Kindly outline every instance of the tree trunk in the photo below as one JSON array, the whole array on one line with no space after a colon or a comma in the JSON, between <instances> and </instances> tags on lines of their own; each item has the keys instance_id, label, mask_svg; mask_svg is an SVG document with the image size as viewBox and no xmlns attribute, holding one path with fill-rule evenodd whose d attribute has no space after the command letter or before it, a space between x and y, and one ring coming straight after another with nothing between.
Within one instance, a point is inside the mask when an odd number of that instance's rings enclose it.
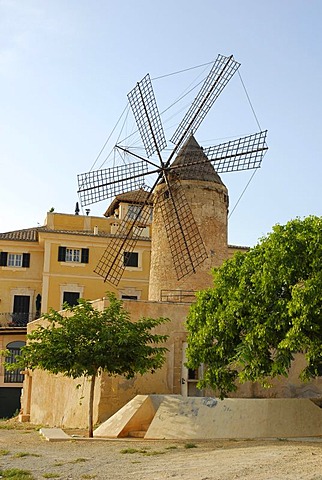
<instances>
[{"instance_id":1,"label":"tree trunk","mask_svg":"<svg viewBox=\"0 0 322 480\"><path fill-rule=\"evenodd\" d=\"M95 374L91 377L90 386L89 405L89 412L88 425L89 423L88 431L88 435L91 439L93 436L93 414L94 394L95 384L96 378L96 374Z\"/></svg>"}]
</instances>

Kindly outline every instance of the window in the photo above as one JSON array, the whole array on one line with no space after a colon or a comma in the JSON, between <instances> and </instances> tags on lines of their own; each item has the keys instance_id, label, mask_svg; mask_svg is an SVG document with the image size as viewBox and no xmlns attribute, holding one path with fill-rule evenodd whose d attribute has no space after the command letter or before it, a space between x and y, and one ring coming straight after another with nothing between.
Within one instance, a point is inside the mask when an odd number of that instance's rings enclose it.
<instances>
[{"instance_id":1,"label":"window","mask_svg":"<svg viewBox=\"0 0 322 480\"><path fill-rule=\"evenodd\" d=\"M89 249L87 248L74 248L59 246L58 251L58 261L63 262L88 263L89 263Z\"/></svg>"},{"instance_id":2,"label":"window","mask_svg":"<svg viewBox=\"0 0 322 480\"><path fill-rule=\"evenodd\" d=\"M143 210L141 213L142 207L142 205L137 205L131 204L133 205L128 205L127 216L128 219L135 220L140 220L142 217Z\"/></svg>"},{"instance_id":3,"label":"window","mask_svg":"<svg viewBox=\"0 0 322 480\"><path fill-rule=\"evenodd\" d=\"M20 354L21 347L25 346L25 342L21 341L16 341L8 344L7 343L6 349L9 350L10 354L5 358L5 361L10 364L15 363L15 357ZM22 383L24 378L24 375L20 373L21 369L17 369L13 371L11 371L5 370L4 375L4 382L7 383Z\"/></svg>"},{"instance_id":4,"label":"window","mask_svg":"<svg viewBox=\"0 0 322 480\"><path fill-rule=\"evenodd\" d=\"M21 267L28 268L30 265L30 254L28 253L16 253L0 252L0 266L17 267Z\"/></svg>"},{"instance_id":5,"label":"window","mask_svg":"<svg viewBox=\"0 0 322 480\"><path fill-rule=\"evenodd\" d=\"M17 267L21 267L22 265L22 254L13 254L9 253L8 256L7 266Z\"/></svg>"},{"instance_id":6,"label":"window","mask_svg":"<svg viewBox=\"0 0 322 480\"><path fill-rule=\"evenodd\" d=\"M123 263L125 267L138 267L138 253L136 252L124 252L124 256Z\"/></svg>"},{"instance_id":7,"label":"window","mask_svg":"<svg viewBox=\"0 0 322 480\"><path fill-rule=\"evenodd\" d=\"M68 262L80 262L81 258L81 251L80 249L76 249L66 248L65 261Z\"/></svg>"},{"instance_id":8,"label":"window","mask_svg":"<svg viewBox=\"0 0 322 480\"><path fill-rule=\"evenodd\" d=\"M79 292L72 292L64 291L63 294L63 303L67 302L70 306L74 306L78 304L78 300L80 297L80 296Z\"/></svg>"},{"instance_id":9,"label":"window","mask_svg":"<svg viewBox=\"0 0 322 480\"><path fill-rule=\"evenodd\" d=\"M135 295L123 295L122 294L121 299L126 300L136 300L139 298Z\"/></svg>"}]
</instances>

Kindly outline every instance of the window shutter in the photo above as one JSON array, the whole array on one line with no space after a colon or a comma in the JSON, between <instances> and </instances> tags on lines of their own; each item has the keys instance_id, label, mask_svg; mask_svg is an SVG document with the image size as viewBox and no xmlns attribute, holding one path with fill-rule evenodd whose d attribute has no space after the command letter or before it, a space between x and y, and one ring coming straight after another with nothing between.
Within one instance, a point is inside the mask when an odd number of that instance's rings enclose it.
<instances>
[{"instance_id":1,"label":"window shutter","mask_svg":"<svg viewBox=\"0 0 322 480\"><path fill-rule=\"evenodd\" d=\"M30 253L23 253L22 266L23 267L29 268L30 264Z\"/></svg>"},{"instance_id":2,"label":"window shutter","mask_svg":"<svg viewBox=\"0 0 322 480\"><path fill-rule=\"evenodd\" d=\"M7 254L8 256L7 252L2 252L4 251L0 252L0 266L7 266Z\"/></svg>"},{"instance_id":3,"label":"window shutter","mask_svg":"<svg viewBox=\"0 0 322 480\"><path fill-rule=\"evenodd\" d=\"M89 263L89 249L87 248L83 248L81 252L81 263Z\"/></svg>"},{"instance_id":4,"label":"window shutter","mask_svg":"<svg viewBox=\"0 0 322 480\"><path fill-rule=\"evenodd\" d=\"M63 262L65 262L66 252L66 247L59 246L58 251L58 261Z\"/></svg>"}]
</instances>

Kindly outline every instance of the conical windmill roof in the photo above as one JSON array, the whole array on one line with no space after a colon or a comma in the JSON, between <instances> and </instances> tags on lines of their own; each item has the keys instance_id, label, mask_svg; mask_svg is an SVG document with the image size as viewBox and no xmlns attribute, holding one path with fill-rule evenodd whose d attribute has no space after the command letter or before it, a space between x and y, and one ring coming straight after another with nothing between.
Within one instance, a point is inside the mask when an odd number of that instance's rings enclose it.
<instances>
[{"instance_id":1,"label":"conical windmill roof","mask_svg":"<svg viewBox=\"0 0 322 480\"><path fill-rule=\"evenodd\" d=\"M181 180L195 180L213 182L223 184L223 183L212 164L208 159L203 150L195 139L193 135L191 135L182 147L171 166L185 165L187 166L177 170Z\"/></svg>"}]
</instances>

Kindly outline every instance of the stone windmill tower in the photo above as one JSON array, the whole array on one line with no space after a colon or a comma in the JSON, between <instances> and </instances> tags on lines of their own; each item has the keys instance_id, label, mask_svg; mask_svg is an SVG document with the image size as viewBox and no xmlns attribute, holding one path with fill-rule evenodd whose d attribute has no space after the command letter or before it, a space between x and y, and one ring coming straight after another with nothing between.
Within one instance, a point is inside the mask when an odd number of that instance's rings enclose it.
<instances>
[{"instance_id":1,"label":"stone windmill tower","mask_svg":"<svg viewBox=\"0 0 322 480\"><path fill-rule=\"evenodd\" d=\"M159 301L161 290L174 290L179 289L196 290L211 284L210 268L221 264L227 255L227 227L228 193L219 176L219 173L258 168L267 149L266 142L266 130L225 143L203 149L198 144L193 136L215 101L240 65L233 57L218 55L197 96L171 138L174 147L166 161L160 153L167 145L149 74L145 76L127 96L146 152L146 159L119 145L115 146L136 161L109 169L93 171L78 176L80 200L83 206L123 193L136 191L138 196L133 203L139 206L134 217L125 216L118 228L117 234L109 243L96 268L95 272L114 285L118 285L126 265L123 260L124 252L131 253L140 237L139 230L147 224L150 217L150 205L152 197L154 207L153 234L149 299ZM154 181L151 188L145 187L145 179L150 175L154 175Z\"/></svg>"},{"instance_id":2,"label":"stone windmill tower","mask_svg":"<svg viewBox=\"0 0 322 480\"><path fill-rule=\"evenodd\" d=\"M149 300L160 301L162 292L179 290L184 291L195 291L212 285L211 267L220 266L227 257L227 234L228 192L226 187L194 137L190 136L179 152L172 165L180 167L180 184L189 205L203 241L207 255L205 259L196 269L193 275L187 275L178 280L172 257L171 246L169 240L159 201L155 203L153 213L153 226L149 294ZM159 199L166 185L162 182L156 188L156 198ZM191 165L191 160L195 158L199 161L198 165ZM203 164L199 162L201 158L205 159Z\"/></svg>"}]
</instances>

